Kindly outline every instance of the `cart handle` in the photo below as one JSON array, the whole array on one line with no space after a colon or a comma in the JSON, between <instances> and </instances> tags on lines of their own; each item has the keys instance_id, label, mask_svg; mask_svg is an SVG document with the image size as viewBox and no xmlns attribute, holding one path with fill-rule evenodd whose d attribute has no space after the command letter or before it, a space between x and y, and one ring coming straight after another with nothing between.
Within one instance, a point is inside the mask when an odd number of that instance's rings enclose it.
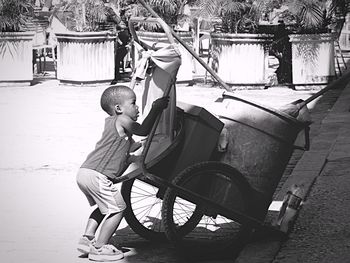
<instances>
[{"instance_id":1,"label":"cart handle","mask_svg":"<svg viewBox=\"0 0 350 263\"><path fill-rule=\"evenodd\" d=\"M161 117L161 116L163 112L162 110L157 116L155 121L147 138L146 141L144 148L141 154L141 162L140 160L142 174L147 177L149 177L149 174L147 170L145 160L148 153L154 136ZM170 93L171 88L173 87L175 82L172 82L166 89L164 93L163 97L168 97Z\"/></svg>"},{"instance_id":2,"label":"cart handle","mask_svg":"<svg viewBox=\"0 0 350 263\"><path fill-rule=\"evenodd\" d=\"M134 40L147 50L150 49L154 49L154 47L151 47L145 43L141 42L136 33L135 29L134 24L138 22L143 22L145 21L160 24L169 40L170 44L174 44L175 41L171 33L170 28L162 19L158 18L149 18L131 17L128 23L131 34ZM143 150L141 154L141 162L140 160L142 174L147 177L151 176L150 175L147 170L145 162L146 157L148 153L154 136L161 117L163 111L157 115L154 123L148 136ZM171 79L171 84L167 86L164 92L163 97L168 97L170 93L171 88L175 86L176 78ZM135 76L133 76L130 86L134 87L136 80Z\"/></svg>"},{"instance_id":3,"label":"cart handle","mask_svg":"<svg viewBox=\"0 0 350 263\"><path fill-rule=\"evenodd\" d=\"M150 49L154 49L154 47L152 47L141 41L137 36L134 24L137 23L143 22L154 23L158 23L163 29L168 39L171 44L174 44L175 42L174 38L170 30L170 28L163 20L159 18L147 17L131 17L128 22L129 29L134 41L135 41L147 50Z\"/></svg>"},{"instance_id":4,"label":"cart handle","mask_svg":"<svg viewBox=\"0 0 350 263\"><path fill-rule=\"evenodd\" d=\"M133 41L137 42L140 45L146 50L155 50L155 46L150 46L138 38L137 34L136 33L134 24L139 22L143 22L158 23L163 29L166 35L169 40L170 44L174 44L176 42L175 41L170 31L169 27L162 19L158 18L146 17L148 18L140 17L131 17L128 22L129 29L132 36ZM136 77L135 73L132 77L130 84L130 88L133 90L136 84Z\"/></svg>"}]
</instances>

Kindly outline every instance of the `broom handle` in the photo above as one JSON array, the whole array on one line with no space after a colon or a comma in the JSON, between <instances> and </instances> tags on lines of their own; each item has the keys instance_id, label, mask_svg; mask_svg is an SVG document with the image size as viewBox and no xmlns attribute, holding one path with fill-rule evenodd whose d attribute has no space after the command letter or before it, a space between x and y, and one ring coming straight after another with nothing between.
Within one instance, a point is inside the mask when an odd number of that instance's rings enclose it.
<instances>
[{"instance_id":1,"label":"broom handle","mask_svg":"<svg viewBox=\"0 0 350 263\"><path fill-rule=\"evenodd\" d=\"M170 31L176 40L198 61L214 78L221 84L224 89L232 93L232 89L216 74L216 72L207 65L192 49L188 44L184 41L168 26ZM151 14L153 16L157 18L162 20L156 12L149 6L148 6L144 0L138 0L144 8L146 8Z\"/></svg>"},{"instance_id":2,"label":"broom handle","mask_svg":"<svg viewBox=\"0 0 350 263\"><path fill-rule=\"evenodd\" d=\"M341 82L346 81L349 79L350 79L350 71L349 71L342 77L334 81L328 85L323 89L314 94L299 104L300 108L304 107L304 106L312 101L322 95L329 90L332 89L341 84Z\"/></svg>"}]
</instances>

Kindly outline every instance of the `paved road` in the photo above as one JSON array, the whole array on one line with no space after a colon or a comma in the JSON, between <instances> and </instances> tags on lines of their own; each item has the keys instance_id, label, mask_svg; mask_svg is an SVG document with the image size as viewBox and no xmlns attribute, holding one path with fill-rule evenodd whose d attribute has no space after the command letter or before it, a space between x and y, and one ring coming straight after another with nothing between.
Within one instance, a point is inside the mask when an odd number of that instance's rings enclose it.
<instances>
[{"instance_id":1,"label":"paved road","mask_svg":"<svg viewBox=\"0 0 350 263\"><path fill-rule=\"evenodd\" d=\"M273 263L305 262L332 262L337 263L350 262L350 233L349 229L350 219L350 212L348 208L350 205L350 198L349 194L350 184L350 114L349 110L350 92L350 83L340 96L335 104L324 119L318 135L313 141L314 146L311 150L316 162L323 163L323 166L315 177L311 187L289 239L283 244ZM310 169L308 174L304 172L307 178L312 172Z\"/></svg>"},{"instance_id":2,"label":"paved road","mask_svg":"<svg viewBox=\"0 0 350 263\"><path fill-rule=\"evenodd\" d=\"M2 210L0 221L0 257L2 262L27 262L87 262L86 258L81 258L75 249L77 241L83 231L86 219L91 211L84 197L77 188L75 181L75 173L88 152L92 149L100 135L105 115L99 108L99 97L105 86L86 87L68 86L60 86L56 80L46 80L33 86L27 87L0 87L0 120L1 124L0 135L0 206ZM115 239L126 247L125 259L119 262L184 262L167 244L153 244L141 239L128 228L124 221L117 233L122 239ZM271 106L277 107L298 99L305 99L316 91L295 91L284 88L272 88L267 90L251 91L236 91L237 95ZM178 100L205 106L210 110L215 111L215 99L221 96L222 90L208 87L178 85ZM136 89L138 95L141 89Z\"/></svg>"}]
</instances>

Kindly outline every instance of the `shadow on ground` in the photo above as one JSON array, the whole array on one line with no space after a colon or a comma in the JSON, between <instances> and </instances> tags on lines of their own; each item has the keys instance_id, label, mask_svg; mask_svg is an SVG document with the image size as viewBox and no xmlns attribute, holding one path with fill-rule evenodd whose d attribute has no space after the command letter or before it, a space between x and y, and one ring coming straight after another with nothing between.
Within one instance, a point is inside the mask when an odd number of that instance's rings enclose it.
<instances>
[{"instance_id":1,"label":"shadow on ground","mask_svg":"<svg viewBox=\"0 0 350 263\"><path fill-rule=\"evenodd\" d=\"M127 260L131 262L168 262L166 263L175 262L221 262L232 261L237 256L239 251L237 247L228 248L223 251L219 251L212 252L206 247L202 247L201 243L197 243L196 247L193 247L193 250L179 248L175 248L170 242L166 240L158 242L146 240L134 232L128 225L127 227L117 230L115 235L112 238L111 243L123 251Z\"/></svg>"}]
</instances>

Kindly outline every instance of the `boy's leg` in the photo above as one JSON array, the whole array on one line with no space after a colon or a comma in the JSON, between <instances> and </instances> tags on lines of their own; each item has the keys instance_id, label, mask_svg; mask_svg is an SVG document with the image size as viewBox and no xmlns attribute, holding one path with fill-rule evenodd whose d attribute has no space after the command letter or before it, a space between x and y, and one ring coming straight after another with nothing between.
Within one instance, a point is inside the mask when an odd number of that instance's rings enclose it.
<instances>
[{"instance_id":1,"label":"boy's leg","mask_svg":"<svg viewBox=\"0 0 350 263\"><path fill-rule=\"evenodd\" d=\"M115 232L119 225L123 217L123 212L121 211L122 212L114 213L107 215L105 220L102 224L101 226L99 235L96 241L95 247L101 247L104 245L108 244L108 243L114 232Z\"/></svg>"},{"instance_id":2,"label":"boy's leg","mask_svg":"<svg viewBox=\"0 0 350 263\"><path fill-rule=\"evenodd\" d=\"M88 220L85 231L84 235L81 237L78 243L78 248L77 246L78 251L82 253L83 254L88 254L90 250L90 246L95 244L96 243L95 234L104 217L101 213L97 207L91 214Z\"/></svg>"},{"instance_id":3,"label":"boy's leg","mask_svg":"<svg viewBox=\"0 0 350 263\"><path fill-rule=\"evenodd\" d=\"M123 211L115 213L107 214L105 218L100 227L100 232L96 242L93 246L90 247L89 255L89 259L95 261L113 261L118 260L123 258L124 256L123 252L119 250L114 246L108 243L113 234L118 227L120 223L123 216Z\"/></svg>"},{"instance_id":4,"label":"boy's leg","mask_svg":"<svg viewBox=\"0 0 350 263\"><path fill-rule=\"evenodd\" d=\"M84 235L85 236L89 238L92 237L90 238L94 237L96 232L104 217L104 216L97 207L91 214L88 220Z\"/></svg>"}]
</instances>

